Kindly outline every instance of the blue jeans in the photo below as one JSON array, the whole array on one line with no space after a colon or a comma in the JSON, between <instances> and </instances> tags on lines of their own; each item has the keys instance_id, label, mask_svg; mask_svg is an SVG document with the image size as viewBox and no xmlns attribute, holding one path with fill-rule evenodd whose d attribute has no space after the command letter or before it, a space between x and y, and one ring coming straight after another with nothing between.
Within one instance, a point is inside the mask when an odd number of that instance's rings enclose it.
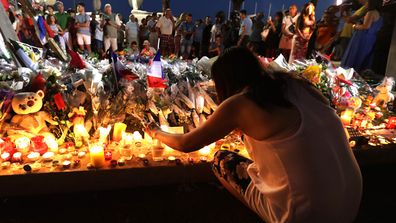
<instances>
[{"instance_id":1,"label":"blue jeans","mask_svg":"<svg viewBox=\"0 0 396 223\"><path fill-rule=\"evenodd\" d=\"M189 57L191 50L193 42L193 38L192 37L188 40L184 38L181 39L181 43L180 46L181 44L180 52L183 57L185 57L183 56Z\"/></svg>"}]
</instances>

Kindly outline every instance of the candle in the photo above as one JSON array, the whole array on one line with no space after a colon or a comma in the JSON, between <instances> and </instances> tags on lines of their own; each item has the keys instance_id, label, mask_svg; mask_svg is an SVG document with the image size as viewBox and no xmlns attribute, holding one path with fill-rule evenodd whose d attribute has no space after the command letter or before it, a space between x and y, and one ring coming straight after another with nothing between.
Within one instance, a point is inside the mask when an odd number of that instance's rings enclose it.
<instances>
[{"instance_id":1,"label":"candle","mask_svg":"<svg viewBox=\"0 0 396 223\"><path fill-rule=\"evenodd\" d=\"M63 168L66 169L70 168L71 164L71 161L67 160L63 162L62 165Z\"/></svg>"},{"instance_id":2,"label":"candle","mask_svg":"<svg viewBox=\"0 0 396 223\"><path fill-rule=\"evenodd\" d=\"M342 122L345 125L343 126L348 126L350 123L354 115L354 110L349 108L347 109L341 113L341 117L340 118Z\"/></svg>"},{"instance_id":3,"label":"candle","mask_svg":"<svg viewBox=\"0 0 396 223\"><path fill-rule=\"evenodd\" d=\"M105 164L104 150L103 146L99 145L95 145L90 148L90 161L92 165L96 168L99 168L104 166Z\"/></svg>"},{"instance_id":4,"label":"candle","mask_svg":"<svg viewBox=\"0 0 396 223\"><path fill-rule=\"evenodd\" d=\"M47 145L50 151L54 152L58 152L58 145L54 137L52 136L46 136L44 139L44 141Z\"/></svg>"},{"instance_id":5,"label":"candle","mask_svg":"<svg viewBox=\"0 0 396 223\"><path fill-rule=\"evenodd\" d=\"M8 168L11 164L8 160L7 162L5 162L1 163L1 167L4 169Z\"/></svg>"},{"instance_id":6,"label":"candle","mask_svg":"<svg viewBox=\"0 0 396 223\"><path fill-rule=\"evenodd\" d=\"M112 160L112 152L110 151L106 151L105 154L105 160L108 160L106 161L111 160Z\"/></svg>"},{"instance_id":7,"label":"candle","mask_svg":"<svg viewBox=\"0 0 396 223\"><path fill-rule=\"evenodd\" d=\"M153 138L152 140L152 138L148 133L144 132L144 138L147 143L152 143Z\"/></svg>"},{"instance_id":8,"label":"candle","mask_svg":"<svg viewBox=\"0 0 396 223\"><path fill-rule=\"evenodd\" d=\"M45 153L44 153L42 157L44 160L45 161L52 161L52 160L54 156L54 152L47 152Z\"/></svg>"},{"instance_id":9,"label":"candle","mask_svg":"<svg viewBox=\"0 0 396 223\"><path fill-rule=\"evenodd\" d=\"M21 152L17 152L13 154L12 159L13 162L21 162L22 160L22 153Z\"/></svg>"},{"instance_id":10,"label":"candle","mask_svg":"<svg viewBox=\"0 0 396 223\"><path fill-rule=\"evenodd\" d=\"M123 132L122 135L122 141L121 141L123 146L129 146L133 144L133 140L134 138L133 134L127 132Z\"/></svg>"},{"instance_id":11,"label":"candle","mask_svg":"<svg viewBox=\"0 0 396 223\"><path fill-rule=\"evenodd\" d=\"M36 152L31 152L27 157L29 161L34 162L38 160L40 156L40 153Z\"/></svg>"},{"instance_id":12,"label":"candle","mask_svg":"<svg viewBox=\"0 0 396 223\"><path fill-rule=\"evenodd\" d=\"M36 162L37 163L33 163L31 166L33 172L35 172L41 169L42 165L41 164Z\"/></svg>"},{"instance_id":13,"label":"candle","mask_svg":"<svg viewBox=\"0 0 396 223\"><path fill-rule=\"evenodd\" d=\"M133 136L134 140L139 141L143 140L142 139L142 136L139 131L135 131L134 133L133 131Z\"/></svg>"},{"instance_id":14,"label":"candle","mask_svg":"<svg viewBox=\"0 0 396 223\"><path fill-rule=\"evenodd\" d=\"M157 140L153 140L152 151L152 156L154 161L162 161L163 159L162 154L163 156L164 150L164 149L160 142Z\"/></svg>"},{"instance_id":15,"label":"candle","mask_svg":"<svg viewBox=\"0 0 396 223\"><path fill-rule=\"evenodd\" d=\"M86 152L82 151L78 153L78 158L83 158L86 154Z\"/></svg>"},{"instance_id":16,"label":"candle","mask_svg":"<svg viewBox=\"0 0 396 223\"><path fill-rule=\"evenodd\" d=\"M29 149L30 145L30 139L27 137L21 137L17 139L16 138L15 143L16 147L20 152L27 153Z\"/></svg>"},{"instance_id":17,"label":"candle","mask_svg":"<svg viewBox=\"0 0 396 223\"><path fill-rule=\"evenodd\" d=\"M108 139L108 136L111 130L111 125L108 125L107 128L101 127L99 127L99 143L107 143Z\"/></svg>"},{"instance_id":18,"label":"candle","mask_svg":"<svg viewBox=\"0 0 396 223\"><path fill-rule=\"evenodd\" d=\"M146 158L146 155L144 154L140 154L139 153L138 158L142 159Z\"/></svg>"},{"instance_id":19,"label":"candle","mask_svg":"<svg viewBox=\"0 0 396 223\"><path fill-rule=\"evenodd\" d=\"M122 138L124 132L125 132L127 125L123 123L115 123L113 133L113 141L115 141L119 142Z\"/></svg>"},{"instance_id":20,"label":"candle","mask_svg":"<svg viewBox=\"0 0 396 223\"><path fill-rule=\"evenodd\" d=\"M1 159L4 161L9 161L11 158L11 154L7 152L5 152L1 154Z\"/></svg>"},{"instance_id":21,"label":"candle","mask_svg":"<svg viewBox=\"0 0 396 223\"><path fill-rule=\"evenodd\" d=\"M199 150L199 153L204 156L206 156L210 154L211 152L211 148L208 146L207 146L203 147L203 148Z\"/></svg>"},{"instance_id":22,"label":"candle","mask_svg":"<svg viewBox=\"0 0 396 223\"><path fill-rule=\"evenodd\" d=\"M173 156L169 156L168 159L170 162L174 162L176 159L177 158Z\"/></svg>"}]
</instances>

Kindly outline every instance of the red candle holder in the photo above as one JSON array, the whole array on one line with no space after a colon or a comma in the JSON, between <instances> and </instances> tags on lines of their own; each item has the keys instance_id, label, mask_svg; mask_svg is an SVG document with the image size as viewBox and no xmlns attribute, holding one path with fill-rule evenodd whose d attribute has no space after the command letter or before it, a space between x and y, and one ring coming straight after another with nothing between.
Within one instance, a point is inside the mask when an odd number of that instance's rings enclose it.
<instances>
[{"instance_id":1,"label":"red candle holder","mask_svg":"<svg viewBox=\"0 0 396 223\"><path fill-rule=\"evenodd\" d=\"M388 120L388 122L386 126L387 129L395 129L396 127L396 117L389 117Z\"/></svg>"},{"instance_id":2,"label":"red candle holder","mask_svg":"<svg viewBox=\"0 0 396 223\"><path fill-rule=\"evenodd\" d=\"M105 156L105 160L107 161L112 160L112 152L110 151L106 151L104 155Z\"/></svg>"}]
</instances>

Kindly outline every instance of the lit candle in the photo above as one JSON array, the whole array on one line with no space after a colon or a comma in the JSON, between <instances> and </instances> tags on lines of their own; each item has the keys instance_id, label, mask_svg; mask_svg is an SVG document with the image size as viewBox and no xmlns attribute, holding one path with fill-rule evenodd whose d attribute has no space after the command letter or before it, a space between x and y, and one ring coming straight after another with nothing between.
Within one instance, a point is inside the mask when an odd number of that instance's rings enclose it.
<instances>
[{"instance_id":1,"label":"lit candle","mask_svg":"<svg viewBox=\"0 0 396 223\"><path fill-rule=\"evenodd\" d=\"M133 144L134 136L133 134L127 132L123 132L122 135L122 145L125 146L129 146Z\"/></svg>"},{"instance_id":2,"label":"lit candle","mask_svg":"<svg viewBox=\"0 0 396 223\"><path fill-rule=\"evenodd\" d=\"M17 139L16 138L15 143L16 147L20 152L27 153L29 149L30 145L30 139L27 137L21 137Z\"/></svg>"},{"instance_id":3,"label":"lit candle","mask_svg":"<svg viewBox=\"0 0 396 223\"><path fill-rule=\"evenodd\" d=\"M127 125L123 123L115 123L113 133L113 141L117 141L118 143L122 138L123 134L125 131L127 127Z\"/></svg>"},{"instance_id":4,"label":"lit candle","mask_svg":"<svg viewBox=\"0 0 396 223\"><path fill-rule=\"evenodd\" d=\"M11 158L11 154L7 152L5 152L1 154L1 159L4 161L9 161Z\"/></svg>"},{"instance_id":5,"label":"lit candle","mask_svg":"<svg viewBox=\"0 0 396 223\"><path fill-rule=\"evenodd\" d=\"M36 152L31 152L31 153L27 155L28 160L32 162L34 162L38 160L40 156L40 153Z\"/></svg>"},{"instance_id":6,"label":"lit candle","mask_svg":"<svg viewBox=\"0 0 396 223\"><path fill-rule=\"evenodd\" d=\"M47 145L50 151L55 152L55 153L58 152L58 145L54 137L52 136L46 136L44 139L44 141Z\"/></svg>"},{"instance_id":7,"label":"lit candle","mask_svg":"<svg viewBox=\"0 0 396 223\"><path fill-rule=\"evenodd\" d=\"M134 133L133 131L133 137L135 141L141 141L142 140L142 136L139 131L135 131Z\"/></svg>"},{"instance_id":8,"label":"lit candle","mask_svg":"<svg viewBox=\"0 0 396 223\"><path fill-rule=\"evenodd\" d=\"M90 148L90 161L92 165L96 168L99 168L104 166L105 164L104 150L103 146L99 145L95 145Z\"/></svg>"},{"instance_id":9,"label":"lit candle","mask_svg":"<svg viewBox=\"0 0 396 223\"><path fill-rule=\"evenodd\" d=\"M347 109L341 113L341 117L340 118L342 122L345 125L343 126L348 126L350 123L354 115L354 110L349 108Z\"/></svg>"},{"instance_id":10,"label":"lit candle","mask_svg":"<svg viewBox=\"0 0 396 223\"><path fill-rule=\"evenodd\" d=\"M102 143L107 143L108 139L108 136L111 130L111 125L108 125L107 128L101 127L99 127L99 142Z\"/></svg>"},{"instance_id":11,"label":"lit candle","mask_svg":"<svg viewBox=\"0 0 396 223\"><path fill-rule=\"evenodd\" d=\"M22 160L22 153L21 152L17 152L13 154L12 159L13 162L21 162Z\"/></svg>"},{"instance_id":12,"label":"lit candle","mask_svg":"<svg viewBox=\"0 0 396 223\"><path fill-rule=\"evenodd\" d=\"M140 154L139 153L138 158L142 159L146 158L146 155L144 154Z\"/></svg>"},{"instance_id":13,"label":"lit candle","mask_svg":"<svg viewBox=\"0 0 396 223\"><path fill-rule=\"evenodd\" d=\"M112 160L112 152L110 151L106 151L105 154L105 160Z\"/></svg>"},{"instance_id":14,"label":"lit candle","mask_svg":"<svg viewBox=\"0 0 396 223\"><path fill-rule=\"evenodd\" d=\"M143 137L142 136L139 131L135 131L133 134L133 137L135 141L135 145L138 147L139 147L141 146Z\"/></svg>"},{"instance_id":15,"label":"lit candle","mask_svg":"<svg viewBox=\"0 0 396 223\"><path fill-rule=\"evenodd\" d=\"M173 156L169 156L168 159L170 162L174 162L176 159L177 158Z\"/></svg>"},{"instance_id":16,"label":"lit candle","mask_svg":"<svg viewBox=\"0 0 396 223\"><path fill-rule=\"evenodd\" d=\"M203 148L199 150L199 153L204 156L206 156L210 154L211 152L211 148L208 146L207 146L203 147Z\"/></svg>"},{"instance_id":17,"label":"lit candle","mask_svg":"<svg viewBox=\"0 0 396 223\"><path fill-rule=\"evenodd\" d=\"M47 152L45 153L44 153L42 157L44 161L52 161L53 158L55 154L53 153L55 152Z\"/></svg>"}]
</instances>

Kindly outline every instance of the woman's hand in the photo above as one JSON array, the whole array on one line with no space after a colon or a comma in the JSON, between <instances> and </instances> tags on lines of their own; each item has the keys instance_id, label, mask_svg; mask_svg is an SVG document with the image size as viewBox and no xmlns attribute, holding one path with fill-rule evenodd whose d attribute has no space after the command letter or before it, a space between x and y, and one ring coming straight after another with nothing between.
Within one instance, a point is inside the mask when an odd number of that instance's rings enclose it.
<instances>
[{"instance_id":1,"label":"woman's hand","mask_svg":"<svg viewBox=\"0 0 396 223\"><path fill-rule=\"evenodd\" d=\"M151 138L155 139L155 137L157 133L157 132L161 130L159 126L156 123L152 122L150 123L145 127L144 132L146 132Z\"/></svg>"}]
</instances>

